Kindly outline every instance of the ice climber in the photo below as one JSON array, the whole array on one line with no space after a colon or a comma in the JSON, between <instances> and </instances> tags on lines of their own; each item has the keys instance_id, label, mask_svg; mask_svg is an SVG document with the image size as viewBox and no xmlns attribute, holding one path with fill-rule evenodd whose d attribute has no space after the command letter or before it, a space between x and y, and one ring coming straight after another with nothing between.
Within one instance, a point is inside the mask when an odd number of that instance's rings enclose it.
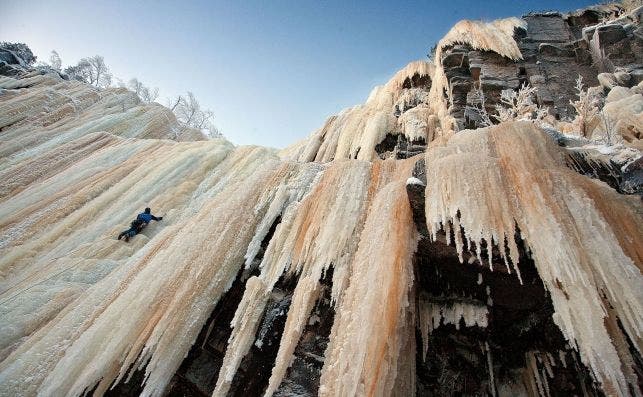
<instances>
[{"instance_id":1,"label":"ice climber","mask_svg":"<svg viewBox=\"0 0 643 397\"><path fill-rule=\"evenodd\" d=\"M152 220L159 221L163 219L163 217L157 217L151 214L151 210L148 206L142 213L138 214L137 219L131 222L130 229L124 231L119 234L118 239L119 240L124 237L125 241L128 242L130 238L137 234L141 232L144 227Z\"/></svg>"}]
</instances>

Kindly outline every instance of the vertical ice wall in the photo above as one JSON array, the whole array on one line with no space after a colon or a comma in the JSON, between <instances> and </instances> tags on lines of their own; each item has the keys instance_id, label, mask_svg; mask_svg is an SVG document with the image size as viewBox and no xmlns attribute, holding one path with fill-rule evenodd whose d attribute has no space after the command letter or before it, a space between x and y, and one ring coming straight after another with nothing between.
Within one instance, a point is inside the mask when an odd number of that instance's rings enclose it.
<instances>
[{"instance_id":1,"label":"vertical ice wall","mask_svg":"<svg viewBox=\"0 0 643 397\"><path fill-rule=\"evenodd\" d=\"M281 276L287 274L298 278L266 395L272 395L278 387L293 359L293 353L319 293L321 276L332 266L333 272L331 299L340 313L360 301L346 302L344 296L346 289L362 281L361 274L369 274L378 279L386 279L389 274L397 280L399 267L407 276L399 276L405 282L410 282L410 258L415 249L414 228L409 219L410 210L403 182L414 162L389 161L370 163L359 161L336 161L326 170L316 186L301 203L295 203L284 212L284 216L269 244L261 264L261 274L248 280L245 292L232 323L234 328L213 395L225 395L243 357L250 348L270 293ZM382 251L376 253L369 251L378 232L375 224L392 215L389 221L395 224L400 221L403 226L390 225L392 247L385 244L383 248L400 250L402 264L389 266ZM401 294L406 303L397 302L398 310L389 314L391 322L408 322L408 290ZM397 355L384 357L370 358L369 363L376 359L383 366L397 365ZM374 198L384 194L379 191L397 183L396 196L392 192L370 205ZM372 312L379 304L379 298L370 302L361 301L365 311ZM395 214L384 215L381 211L384 205L400 207ZM372 266L362 269L368 261L384 260L383 267ZM396 283L395 287L380 286L378 294L387 295L391 288L403 288ZM396 237L400 226L409 236L402 235L400 241ZM354 257L359 254L358 244L363 246L361 260ZM346 358L337 353L337 362L344 362ZM343 336L346 344L353 337L349 334ZM389 374L394 382L396 373L393 368ZM363 318L362 325L369 319ZM361 276L355 276L356 270ZM354 340L350 344L357 346Z\"/></svg>"},{"instance_id":2,"label":"vertical ice wall","mask_svg":"<svg viewBox=\"0 0 643 397\"><path fill-rule=\"evenodd\" d=\"M364 270L377 232L375 225L390 212L391 242L383 247L404 254L395 261L395 297L388 321L407 330L391 354L377 358L387 374L386 388L391 389L400 349L413 349L410 331L413 327L409 306L410 258L416 245L412 221L397 225L396 217L411 218L403 184L414 162L335 161L331 166L280 162L269 149L253 147L235 148L223 141L178 144L170 141L122 139L133 131L147 131L161 117L154 107L132 108L127 92L95 92L82 85L36 76L27 81L4 79L3 85L19 89L2 102L6 123L0 204L2 241L0 313L4 335L0 368L0 395L78 395L94 387L99 394L137 368L145 368L146 382L143 395L159 395L182 360L221 294L229 287L243 264L250 265L274 220L282 217L260 265L260 275L247 281L246 292L232 323L234 330L220 381L221 394L248 347L272 287L283 274L299 278L267 394L274 392L286 372L303 327L318 296L320 276L333 266L333 302L341 312L352 302L342 303L347 287L363 282L352 273L377 275L388 262ZM141 208L148 205L165 216L161 224L152 224L127 246L114 237ZM41 117L22 110L26 103L28 108L52 107L68 115ZM392 105L390 88L372 97L374 107ZM363 125L378 135L379 115ZM409 362L399 365L409 378L413 366ZM399 88L408 74L403 72L392 84ZM361 232L368 217L368 232L360 243ZM422 72L427 64L419 63L411 68ZM383 250L369 259L385 259ZM358 246L362 246L359 262L354 261ZM344 137L339 147L353 147ZM368 304L375 309L377 299Z\"/></svg>"},{"instance_id":3,"label":"vertical ice wall","mask_svg":"<svg viewBox=\"0 0 643 397\"><path fill-rule=\"evenodd\" d=\"M415 394L415 350L413 302L413 279L412 256L415 251L418 237L412 221L412 213L406 195L405 182L398 180L387 185L376 195L367 218L352 268L350 281L344 297L338 306L322 373L319 395L325 396L346 395L367 395L374 396L401 395L411 396Z\"/></svg>"},{"instance_id":4,"label":"vertical ice wall","mask_svg":"<svg viewBox=\"0 0 643 397\"><path fill-rule=\"evenodd\" d=\"M196 182L209 185L204 187L201 195L213 194L209 200L193 208L189 195L185 195L187 206L157 235L131 258L120 261L106 277L89 287L42 328L29 335L0 365L0 381L3 394L28 395L38 392L47 395L77 395L99 383L98 392L104 391L114 380L123 377L130 368L146 366L147 383L143 395L158 395L177 369L218 299L236 277L251 240L264 216L278 216L267 211L277 191L284 186L306 191L320 168L313 164L287 164L278 162L270 151L260 148L240 148L229 154L215 169L224 172L225 183L222 187L205 175L197 173L191 190L198 189ZM2 304L21 299L30 285L47 287L51 272L46 267L34 271L23 283L23 289L4 299ZM14 317L16 310L3 312L3 324L34 320L33 316ZM180 167L190 161L177 156L164 158L169 167ZM142 191L151 186L145 179L138 179L138 184L129 188ZM185 174L175 171L173 184L168 180L164 185L180 185ZM118 243L113 236L101 236L111 247ZM258 203L254 210L248 211L246 203ZM200 150L205 154L213 145L204 145ZM164 174L168 171L159 166L154 171ZM77 242L82 237L78 232L74 237ZM124 198L113 198L120 204ZM293 193L295 199L303 194ZM69 258L71 265L78 265Z\"/></svg>"}]
</instances>

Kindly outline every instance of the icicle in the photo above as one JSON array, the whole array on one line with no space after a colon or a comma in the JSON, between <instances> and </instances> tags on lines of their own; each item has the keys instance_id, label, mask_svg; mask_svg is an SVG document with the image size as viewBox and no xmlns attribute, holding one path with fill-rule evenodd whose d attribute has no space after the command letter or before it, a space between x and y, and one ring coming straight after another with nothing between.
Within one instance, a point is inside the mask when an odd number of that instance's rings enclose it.
<instances>
[{"instance_id":1,"label":"icicle","mask_svg":"<svg viewBox=\"0 0 643 397\"><path fill-rule=\"evenodd\" d=\"M321 378L319 396L364 394L375 395L389 395L398 376L412 376L415 371L399 373L401 361L411 359L400 354L405 349L408 333L413 333L413 327L408 324L410 292L410 284L413 276L412 257L418 239L413 222L404 182L405 178L400 181L387 185L376 195L368 215L353 264L350 281L344 297L338 305ZM405 383L409 388L407 396L414 393L409 380ZM377 238L383 234L390 237L384 240Z\"/></svg>"},{"instance_id":2,"label":"icicle","mask_svg":"<svg viewBox=\"0 0 643 397\"><path fill-rule=\"evenodd\" d=\"M453 324L458 330L462 319L467 327L478 326L484 328L488 326L488 310L486 306L476 305L457 302L447 305L443 305L430 302L426 296L420 296L419 305L420 320L423 342L425 342L425 353L428 346L428 337L432 331L442 325Z\"/></svg>"},{"instance_id":3,"label":"icicle","mask_svg":"<svg viewBox=\"0 0 643 397\"><path fill-rule=\"evenodd\" d=\"M543 365L546 372L549 377L549 378L553 378L553 371L551 367L551 362L549 361L549 357L546 357L548 358L543 360Z\"/></svg>"},{"instance_id":4,"label":"icicle","mask_svg":"<svg viewBox=\"0 0 643 397\"><path fill-rule=\"evenodd\" d=\"M364 104L345 109L337 115L330 117L322 128L314 132L310 137L287 148L281 152L282 157L290 160L327 162L338 159L356 159L373 161L378 158L375 147L385 139L388 134L398 135L403 133L410 141L427 140L435 135L437 121L431 109L425 105L416 107L401 115L398 121L394 115L396 111L405 110L405 106L412 95L416 101L429 101L428 94L423 90L424 96L411 89L404 88L404 83L415 76L432 78L434 71L434 65L426 61L413 61L396 73L385 85L374 88Z\"/></svg>"},{"instance_id":5,"label":"icicle","mask_svg":"<svg viewBox=\"0 0 643 397\"><path fill-rule=\"evenodd\" d=\"M555 367L556 365L556 364L555 360L553 356L550 352L546 352L546 355L549 361L549 365L552 367ZM553 377L553 375L549 376L552 377Z\"/></svg>"},{"instance_id":6,"label":"icicle","mask_svg":"<svg viewBox=\"0 0 643 397\"><path fill-rule=\"evenodd\" d=\"M420 294L417 301L418 322L418 326L422 340L422 354L423 362L427 361L426 360L426 355L428 351L429 335L433 327L432 321L433 321L431 313L432 307L427 301L428 297L424 294Z\"/></svg>"},{"instance_id":7,"label":"icicle","mask_svg":"<svg viewBox=\"0 0 643 397\"><path fill-rule=\"evenodd\" d=\"M539 396L543 397L547 397L548 395L543 385L539 370L537 366L536 357L534 352L527 352L525 354L528 367L531 372L531 377L535 382Z\"/></svg>"},{"instance_id":8,"label":"icicle","mask_svg":"<svg viewBox=\"0 0 643 397\"><path fill-rule=\"evenodd\" d=\"M494 370L491 352L487 341L485 341L484 348L485 354L487 358L488 370L489 374L490 386L491 392L494 397L496 396L496 386L494 376Z\"/></svg>"},{"instance_id":9,"label":"icicle","mask_svg":"<svg viewBox=\"0 0 643 397\"><path fill-rule=\"evenodd\" d=\"M566 358L566 354L565 351L561 350L558 351L559 355L559 359L562 363L564 368L567 368Z\"/></svg>"}]
</instances>

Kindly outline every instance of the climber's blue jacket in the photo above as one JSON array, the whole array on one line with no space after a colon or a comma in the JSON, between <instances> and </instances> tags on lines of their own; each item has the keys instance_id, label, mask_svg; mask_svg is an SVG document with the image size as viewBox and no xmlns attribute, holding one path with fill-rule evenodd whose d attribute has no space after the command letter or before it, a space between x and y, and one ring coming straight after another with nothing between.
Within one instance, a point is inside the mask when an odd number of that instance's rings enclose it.
<instances>
[{"instance_id":1,"label":"climber's blue jacket","mask_svg":"<svg viewBox=\"0 0 643 397\"><path fill-rule=\"evenodd\" d=\"M162 219L162 217L158 218L153 215L152 214L143 212L143 213L138 214L137 219L142 221L146 223L148 223L152 220L158 221Z\"/></svg>"},{"instance_id":2,"label":"climber's blue jacket","mask_svg":"<svg viewBox=\"0 0 643 397\"><path fill-rule=\"evenodd\" d=\"M151 214L151 210L147 207L144 212L139 214L135 220L131 222L130 229L124 231L119 234L118 239L119 240L124 237L126 242L128 242L130 238L141 232L144 227L152 220L159 221L163 219L163 216L157 217Z\"/></svg>"}]
</instances>

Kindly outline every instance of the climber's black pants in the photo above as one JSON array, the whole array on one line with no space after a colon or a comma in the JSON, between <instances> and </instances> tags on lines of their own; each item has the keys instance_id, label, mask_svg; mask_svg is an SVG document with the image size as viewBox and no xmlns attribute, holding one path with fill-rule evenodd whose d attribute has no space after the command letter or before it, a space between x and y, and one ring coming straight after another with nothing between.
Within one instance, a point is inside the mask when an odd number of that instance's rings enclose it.
<instances>
[{"instance_id":1,"label":"climber's black pants","mask_svg":"<svg viewBox=\"0 0 643 397\"><path fill-rule=\"evenodd\" d=\"M130 238L136 235L137 234L137 230L133 228L131 228L119 234L118 238L119 240L123 237L126 236Z\"/></svg>"}]
</instances>

